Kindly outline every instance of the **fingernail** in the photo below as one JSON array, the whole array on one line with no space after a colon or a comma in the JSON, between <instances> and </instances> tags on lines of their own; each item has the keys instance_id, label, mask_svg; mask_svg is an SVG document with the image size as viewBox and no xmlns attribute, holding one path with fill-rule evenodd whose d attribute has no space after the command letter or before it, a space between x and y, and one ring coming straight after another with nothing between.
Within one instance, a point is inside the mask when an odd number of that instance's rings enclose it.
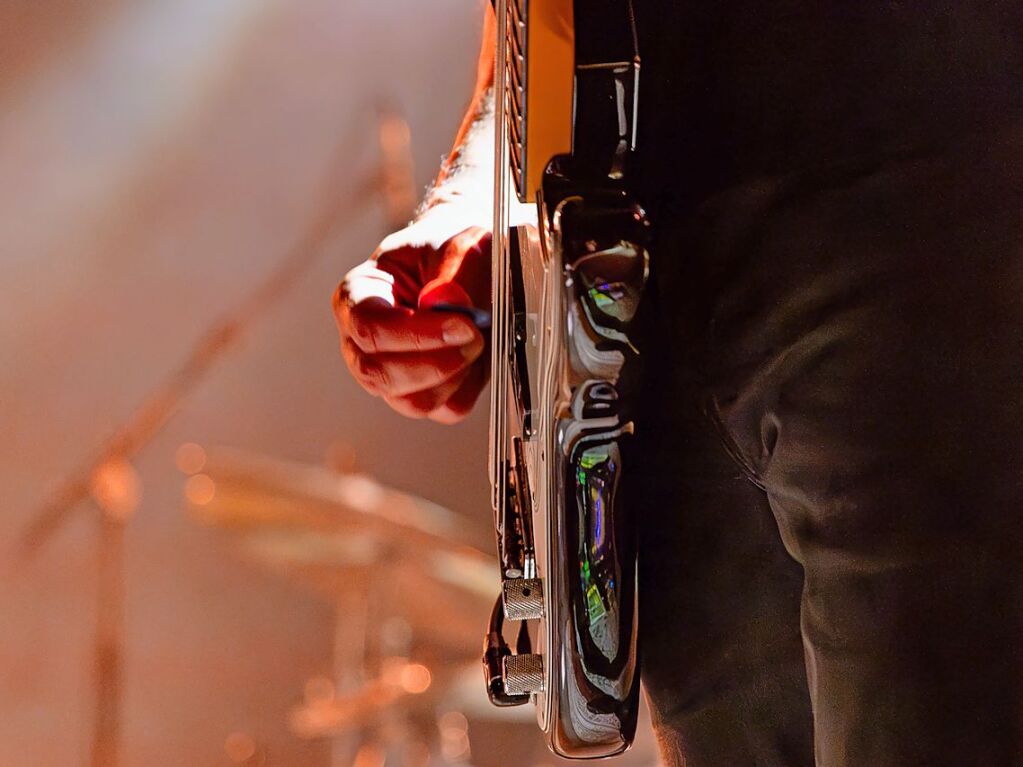
<instances>
[{"instance_id":1,"label":"fingernail","mask_svg":"<svg viewBox=\"0 0 1023 767\"><path fill-rule=\"evenodd\" d=\"M444 322L442 326L442 334L445 342L452 345L460 345L465 344L472 340L475 336L473 329L463 320L453 318Z\"/></svg>"}]
</instances>

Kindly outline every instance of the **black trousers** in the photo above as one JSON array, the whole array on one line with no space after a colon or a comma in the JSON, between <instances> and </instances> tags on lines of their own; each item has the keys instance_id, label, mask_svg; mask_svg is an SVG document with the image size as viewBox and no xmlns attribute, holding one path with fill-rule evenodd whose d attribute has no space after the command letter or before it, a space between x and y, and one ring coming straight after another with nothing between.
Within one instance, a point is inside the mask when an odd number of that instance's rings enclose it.
<instances>
[{"instance_id":1,"label":"black trousers","mask_svg":"<svg viewBox=\"0 0 1023 767\"><path fill-rule=\"evenodd\" d=\"M1006 3L867 3L743 5L688 10L663 2L657 27L646 26L643 176L659 233L654 245L655 277L646 311L652 341L645 350L645 391L628 493L641 518L641 622L644 681L668 764L690 767L874 767L1023 765L1023 112L1023 39L1017 11Z\"/></svg>"}]
</instances>

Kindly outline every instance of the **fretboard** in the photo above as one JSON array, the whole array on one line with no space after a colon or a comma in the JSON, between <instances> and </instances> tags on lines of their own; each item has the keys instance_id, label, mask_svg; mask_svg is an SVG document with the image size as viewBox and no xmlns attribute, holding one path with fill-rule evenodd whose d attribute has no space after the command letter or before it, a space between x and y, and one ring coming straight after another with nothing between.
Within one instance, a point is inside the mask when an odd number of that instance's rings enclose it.
<instances>
[{"instance_id":1,"label":"fretboard","mask_svg":"<svg viewBox=\"0 0 1023 767\"><path fill-rule=\"evenodd\" d=\"M525 186L526 173L525 162L526 155L525 138L526 134L527 34L526 15L529 0L508 0L507 36L508 40L507 75L508 132L509 156L514 184L521 197Z\"/></svg>"}]
</instances>

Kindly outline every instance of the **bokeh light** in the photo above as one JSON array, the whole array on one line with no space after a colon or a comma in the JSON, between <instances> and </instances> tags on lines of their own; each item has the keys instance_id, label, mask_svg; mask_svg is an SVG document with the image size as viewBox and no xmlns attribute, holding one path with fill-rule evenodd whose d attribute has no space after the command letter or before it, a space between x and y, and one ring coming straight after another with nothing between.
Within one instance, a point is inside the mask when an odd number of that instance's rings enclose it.
<instances>
[{"instance_id":1,"label":"bokeh light","mask_svg":"<svg viewBox=\"0 0 1023 767\"><path fill-rule=\"evenodd\" d=\"M185 484L185 496L190 503L197 506L203 506L209 504L214 499L216 492L216 486L212 478L205 474L197 474L188 478Z\"/></svg>"},{"instance_id":2,"label":"bokeh light","mask_svg":"<svg viewBox=\"0 0 1023 767\"><path fill-rule=\"evenodd\" d=\"M243 764L253 758L256 754L257 747L255 741L249 734L238 731L230 734L226 739L224 745L224 752L232 764Z\"/></svg>"},{"instance_id":3,"label":"bokeh light","mask_svg":"<svg viewBox=\"0 0 1023 767\"><path fill-rule=\"evenodd\" d=\"M405 691L414 694L419 694L424 692L431 686L432 680L432 675L429 669L424 665L416 663L411 663L402 668L400 679L400 684Z\"/></svg>"},{"instance_id":4,"label":"bokeh light","mask_svg":"<svg viewBox=\"0 0 1023 767\"><path fill-rule=\"evenodd\" d=\"M205 466L207 459L207 455L205 449L196 443L186 442L179 446L175 453L175 463L179 470L185 474L192 475L200 473Z\"/></svg>"},{"instance_id":5,"label":"bokeh light","mask_svg":"<svg viewBox=\"0 0 1023 767\"><path fill-rule=\"evenodd\" d=\"M137 471L130 463L121 459L110 459L103 463L92 477L91 488L92 497L104 512L114 518L124 520L131 516L139 506L142 496L142 483Z\"/></svg>"}]
</instances>

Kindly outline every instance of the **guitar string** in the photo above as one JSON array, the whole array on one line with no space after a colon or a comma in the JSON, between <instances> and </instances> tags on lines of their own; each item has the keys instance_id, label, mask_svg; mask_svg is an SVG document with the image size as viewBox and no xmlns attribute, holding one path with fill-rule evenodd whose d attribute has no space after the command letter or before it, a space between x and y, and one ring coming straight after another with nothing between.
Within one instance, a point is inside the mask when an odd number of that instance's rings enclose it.
<instances>
[{"instance_id":1,"label":"guitar string","mask_svg":"<svg viewBox=\"0 0 1023 767\"><path fill-rule=\"evenodd\" d=\"M491 436L493 453L491 462L492 500L498 526L504 523L504 469L507 458L507 362L506 276L507 268L506 198L507 182L507 123L508 11L507 0L497 0L495 9L497 19L495 67L495 157L494 224L492 238L492 298L493 310L492 335Z\"/></svg>"}]
</instances>

